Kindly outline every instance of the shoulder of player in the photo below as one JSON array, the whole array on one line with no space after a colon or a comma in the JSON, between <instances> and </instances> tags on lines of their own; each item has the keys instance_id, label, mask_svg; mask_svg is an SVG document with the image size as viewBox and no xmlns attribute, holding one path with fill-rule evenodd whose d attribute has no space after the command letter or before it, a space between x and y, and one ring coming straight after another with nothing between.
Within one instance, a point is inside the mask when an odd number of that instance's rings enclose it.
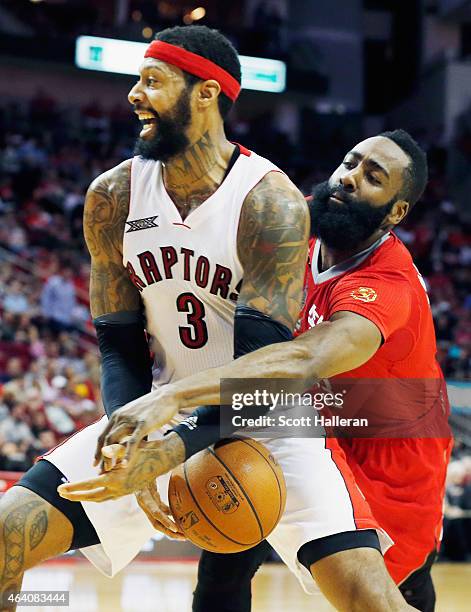
<instances>
[{"instance_id":1,"label":"shoulder of player","mask_svg":"<svg viewBox=\"0 0 471 612\"><path fill-rule=\"evenodd\" d=\"M342 293L346 291L350 294L352 298L366 303L375 302L382 303L380 298L386 296L396 304L400 303L404 304L409 302L415 291L414 282L410 274L401 269L395 268L389 265L381 266L368 266L349 272L339 279L333 282L332 289L334 294L338 292Z\"/></svg>"},{"instance_id":2,"label":"shoulder of player","mask_svg":"<svg viewBox=\"0 0 471 612\"><path fill-rule=\"evenodd\" d=\"M118 191L123 190L129 192L130 184L130 178L132 159L127 159L116 166L108 170L101 174L93 180L89 187L88 192L95 193L100 193L106 192L110 194L114 194Z\"/></svg>"},{"instance_id":3,"label":"shoulder of player","mask_svg":"<svg viewBox=\"0 0 471 612\"><path fill-rule=\"evenodd\" d=\"M261 224L270 223L293 225L307 235L309 224L309 217L308 208L304 197L300 191L283 172L269 172L262 179L247 195L242 208L241 223L249 222L252 227L257 221Z\"/></svg>"},{"instance_id":4,"label":"shoulder of player","mask_svg":"<svg viewBox=\"0 0 471 612\"><path fill-rule=\"evenodd\" d=\"M392 232L388 238L373 253L361 267L363 270L367 270L369 274L375 275L384 279L389 279L393 281L401 281L410 282L411 278L416 278L418 271L414 263L411 253L398 237Z\"/></svg>"},{"instance_id":5,"label":"shoulder of player","mask_svg":"<svg viewBox=\"0 0 471 612\"><path fill-rule=\"evenodd\" d=\"M84 220L84 228L89 223L99 223L102 218L104 221L112 218L124 225L129 210L130 188L130 176L132 159L128 159L95 178L88 188L85 201Z\"/></svg>"},{"instance_id":6,"label":"shoulder of player","mask_svg":"<svg viewBox=\"0 0 471 612\"><path fill-rule=\"evenodd\" d=\"M106 260L112 257L119 257L125 224L129 211L131 160L127 160L97 177L89 187L85 201L83 223L84 236L93 261Z\"/></svg>"}]
</instances>

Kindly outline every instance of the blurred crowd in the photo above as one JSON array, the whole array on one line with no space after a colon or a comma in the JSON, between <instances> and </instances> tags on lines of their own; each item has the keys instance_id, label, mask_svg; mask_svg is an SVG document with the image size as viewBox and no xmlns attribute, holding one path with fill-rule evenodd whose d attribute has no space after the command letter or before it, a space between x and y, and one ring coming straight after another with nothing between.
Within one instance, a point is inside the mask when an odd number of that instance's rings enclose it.
<instances>
[{"instance_id":1,"label":"blurred crowd","mask_svg":"<svg viewBox=\"0 0 471 612\"><path fill-rule=\"evenodd\" d=\"M3 248L6 243L2 240L0 255L1 267L0 280L0 471L26 471L35 459L78 429L96 420L102 413L99 389L100 366L96 346L86 324L89 318L88 305L82 296L86 275L75 275L72 268L62 265L57 253L49 253L42 247L34 250L38 259L27 273L22 270L22 261ZM29 234L25 232L27 247Z\"/></svg>"},{"instance_id":2,"label":"blurred crowd","mask_svg":"<svg viewBox=\"0 0 471 612\"><path fill-rule=\"evenodd\" d=\"M62 108L46 92L38 91L33 100L0 106L0 366L0 470L25 470L36 457L78 428L89 423L102 413L99 391L99 363L88 310L88 287L89 259L82 237L82 217L85 191L92 179L132 154L137 125L128 109L121 106L104 110L96 101L83 108ZM448 195L445 173L446 150L429 145L431 180L424 198L398 233L412 252L428 288L437 330L438 356L448 378L469 378L471 373L471 245L469 230ZM319 154L311 155L309 149L298 146L276 127L273 116L266 114L249 122L235 117L228 125L229 136L278 163L307 194L314 181L326 179L328 169ZM340 134L337 143L339 149L352 145L351 134Z\"/></svg>"},{"instance_id":3,"label":"blurred crowd","mask_svg":"<svg viewBox=\"0 0 471 612\"><path fill-rule=\"evenodd\" d=\"M443 544L441 550L441 559L453 561L464 561L469 560L471 553L471 455L460 448L459 442L455 448L454 454L448 469L445 505L445 514Z\"/></svg>"}]
</instances>

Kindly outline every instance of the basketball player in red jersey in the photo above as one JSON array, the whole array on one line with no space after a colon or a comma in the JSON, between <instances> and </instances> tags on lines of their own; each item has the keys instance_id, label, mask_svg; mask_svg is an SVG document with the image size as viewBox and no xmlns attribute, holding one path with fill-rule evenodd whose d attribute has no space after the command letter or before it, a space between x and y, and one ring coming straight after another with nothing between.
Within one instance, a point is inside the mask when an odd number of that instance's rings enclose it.
<instances>
[{"instance_id":1,"label":"basketball player in red jersey","mask_svg":"<svg viewBox=\"0 0 471 612\"><path fill-rule=\"evenodd\" d=\"M446 419L448 407L443 377L437 361L433 321L424 285L406 248L391 231L406 215L422 194L426 181L426 156L406 132L396 130L361 142L350 151L328 181L315 189L310 205L313 236L306 278L307 294L299 323L299 335L294 341L260 349L229 364L180 381L129 405L116 414L98 445L98 452L105 445L118 442L123 433L134 433L132 453L143 434L162 424L159 412L200 404L216 404L220 402L219 380L223 378L328 378L336 376L359 378L436 380L435 395L424 399L418 412L442 421L443 437L431 438L420 437L420 427L414 437L399 439L349 439L340 441L349 466L377 521L396 543L385 554L387 568L409 603L417 609L429 612L434 609L435 597L430 570L440 539L445 476L451 445ZM245 590L245 580L253 574L267 552L260 544L256 549L237 555L215 555L204 552L194 610L211 609L211 595L237 599L234 589ZM324 585L323 591L339 610L376 609L358 606L336 580L341 565L333 562L332 555L311 566L312 575ZM99 484L108 488L108 494L123 494L122 474L117 471L105 475ZM246 589L246 602L230 610L250 610L250 591ZM225 578L232 573L238 576L238 586ZM338 442L330 439L327 444L334 449ZM417 418L417 410L411 406L412 419ZM298 552L301 563L307 547ZM426 420L421 436L426 436ZM355 554L350 568L355 568ZM396 405L390 407L393 416Z\"/></svg>"},{"instance_id":2,"label":"basketball player in red jersey","mask_svg":"<svg viewBox=\"0 0 471 612\"><path fill-rule=\"evenodd\" d=\"M220 401L219 382L221 378L297 377L322 379L340 375L354 377L437 380L436 395L419 408L422 413L442 414L447 408L443 379L437 362L432 318L425 290L407 250L390 230L402 220L421 195L426 182L426 156L406 133L397 131L366 140L350 151L328 182L315 189L311 204L312 242L306 278L307 295L300 321L300 336L293 341L261 349L230 364L178 382L132 403L115 414L98 446L118 442L124 434L134 433L133 444L159 424L167 411L200 403L213 404ZM396 544L385 555L388 569L409 603L422 611L433 610L434 594L430 574L430 563L439 541L446 465L451 447L446 426L443 439L349 440L342 442L351 473L344 469L337 440L327 440L347 485L352 478L363 492L380 526L390 535ZM343 575L356 571L358 583L375 581L370 568L364 569L352 536L345 530L338 533L351 547L341 552L330 546L337 536L320 537L297 550L298 563L308 567L326 595L339 610L379 609L345 587ZM262 544L254 550L227 556L203 552L194 611L210 610L218 601L231 602L227 610L250 610L250 592L246 584L267 551ZM143 470L130 463L130 473L124 484L126 470L110 472L94 482L66 486L69 496L74 499L74 492L90 488L90 499L122 494ZM355 486L348 487L357 528L366 529L356 508ZM321 550L316 562L308 564L305 554ZM334 514L342 502L338 497L329 510ZM314 472L327 467L313 463L308 468ZM161 470L172 466L163 454ZM196 417L203 422L207 415L199 409ZM323 487L331 488L334 482L326 477ZM291 526L291 535L295 534L296 521ZM88 498L82 492L77 499ZM391 406L392 417L397 406Z\"/></svg>"}]
</instances>

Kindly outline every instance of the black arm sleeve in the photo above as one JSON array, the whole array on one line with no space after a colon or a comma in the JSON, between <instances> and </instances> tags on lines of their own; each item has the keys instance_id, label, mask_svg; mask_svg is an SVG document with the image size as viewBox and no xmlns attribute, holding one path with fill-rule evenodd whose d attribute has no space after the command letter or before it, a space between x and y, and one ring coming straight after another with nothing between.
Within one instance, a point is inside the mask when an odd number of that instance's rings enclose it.
<instances>
[{"instance_id":1,"label":"black arm sleeve","mask_svg":"<svg viewBox=\"0 0 471 612\"><path fill-rule=\"evenodd\" d=\"M106 314L94 319L102 361L101 387L103 404L108 417L116 410L127 403L151 391L152 382L152 363L145 333L143 315L139 311Z\"/></svg>"},{"instance_id":2,"label":"black arm sleeve","mask_svg":"<svg viewBox=\"0 0 471 612\"><path fill-rule=\"evenodd\" d=\"M268 345L290 340L294 337L287 327L268 316L252 308L242 305L238 305L235 312L234 331L234 359ZM183 440L186 451L186 459L216 442L220 439L220 406L201 406L194 411L192 415L173 429ZM242 416L255 416L253 408L242 409L238 414ZM256 416L269 410L267 408L261 412L257 412Z\"/></svg>"}]
</instances>

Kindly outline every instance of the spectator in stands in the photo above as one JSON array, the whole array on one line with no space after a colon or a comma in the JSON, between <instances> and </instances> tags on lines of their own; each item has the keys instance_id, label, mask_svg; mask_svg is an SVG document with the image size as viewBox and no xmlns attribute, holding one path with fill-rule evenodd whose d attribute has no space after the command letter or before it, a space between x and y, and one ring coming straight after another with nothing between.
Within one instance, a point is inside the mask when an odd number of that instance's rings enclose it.
<instances>
[{"instance_id":1,"label":"spectator in stands","mask_svg":"<svg viewBox=\"0 0 471 612\"><path fill-rule=\"evenodd\" d=\"M11 442L17 444L25 443L29 446L34 440L32 432L27 422L27 407L21 403L15 403L12 408L10 415L0 422L0 439L6 442Z\"/></svg>"},{"instance_id":2,"label":"spectator in stands","mask_svg":"<svg viewBox=\"0 0 471 612\"><path fill-rule=\"evenodd\" d=\"M52 330L56 332L64 331L71 331L74 327L74 316L77 303L75 287L73 281L73 272L71 268L65 265L58 273L50 277L44 286L41 296L41 305L43 317L47 320Z\"/></svg>"},{"instance_id":3,"label":"spectator in stands","mask_svg":"<svg viewBox=\"0 0 471 612\"><path fill-rule=\"evenodd\" d=\"M6 364L5 370L2 374L1 381L9 383L7 382L14 381L20 379L24 372L22 361L19 357L10 357Z\"/></svg>"},{"instance_id":4,"label":"spectator in stands","mask_svg":"<svg viewBox=\"0 0 471 612\"><path fill-rule=\"evenodd\" d=\"M0 469L7 471L22 472L26 471L31 464L31 462L27 454L29 446L24 444L18 444L11 442L7 442L2 447L2 454L0 458Z\"/></svg>"},{"instance_id":5,"label":"spectator in stands","mask_svg":"<svg viewBox=\"0 0 471 612\"><path fill-rule=\"evenodd\" d=\"M7 286L3 299L3 308L8 312L15 314L20 314L28 312L31 308L28 300L25 294L24 288L22 284L19 280L13 280L8 288Z\"/></svg>"}]
</instances>

